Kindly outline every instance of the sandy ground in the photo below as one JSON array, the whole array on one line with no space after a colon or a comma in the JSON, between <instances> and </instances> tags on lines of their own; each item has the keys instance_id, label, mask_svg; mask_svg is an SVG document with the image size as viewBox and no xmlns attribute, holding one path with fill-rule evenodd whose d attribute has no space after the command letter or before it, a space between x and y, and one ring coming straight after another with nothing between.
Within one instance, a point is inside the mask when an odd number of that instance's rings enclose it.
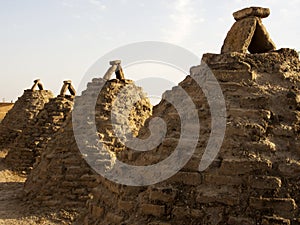
<instances>
[{"instance_id":1,"label":"sandy ground","mask_svg":"<svg viewBox=\"0 0 300 225\"><path fill-rule=\"evenodd\" d=\"M6 154L5 152L0 152L0 225L28 225L43 224L47 225L58 224L71 224L78 215L74 210L73 212L62 210L52 210L38 207L38 208L26 203L21 200L20 195L22 192L22 188L26 177L19 176L8 169L3 161Z\"/></svg>"},{"instance_id":2,"label":"sandy ground","mask_svg":"<svg viewBox=\"0 0 300 225\"><path fill-rule=\"evenodd\" d=\"M2 121L6 114L13 106L13 104L11 103L0 103L0 122Z\"/></svg>"}]
</instances>

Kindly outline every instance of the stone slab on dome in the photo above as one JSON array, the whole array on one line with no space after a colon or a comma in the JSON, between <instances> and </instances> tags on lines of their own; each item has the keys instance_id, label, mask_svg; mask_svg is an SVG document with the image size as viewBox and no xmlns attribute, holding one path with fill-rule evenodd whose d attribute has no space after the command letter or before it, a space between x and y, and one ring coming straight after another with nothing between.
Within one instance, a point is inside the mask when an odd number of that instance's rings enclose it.
<instances>
[{"instance_id":1,"label":"stone slab on dome","mask_svg":"<svg viewBox=\"0 0 300 225\"><path fill-rule=\"evenodd\" d=\"M222 46L221 53L237 52L244 53L250 52L251 53L262 53L269 52L276 49L276 47L274 43L271 39L266 29L262 23L261 18L267 17L269 13L269 9L254 7L241 10L233 14L237 21L233 25L227 35Z\"/></svg>"},{"instance_id":2,"label":"stone slab on dome","mask_svg":"<svg viewBox=\"0 0 300 225\"><path fill-rule=\"evenodd\" d=\"M235 52L242 52L246 53L250 44L256 28L257 20L255 17L251 17L238 21L233 25L228 33L221 50L222 53Z\"/></svg>"},{"instance_id":3,"label":"stone slab on dome","mask_svg":"<svg viewBox=\"0 0 300 225\"><path fill-rule=\"evenodd\" d=\"M255 7L248 7L250 8L245 8L241 10L237 11L233 13L233 16L236 21L243 19L247 17L254 16L254 17L265 18L269 16L270 14L270 10L269 8Z\"/></svg>"}]
</instances>

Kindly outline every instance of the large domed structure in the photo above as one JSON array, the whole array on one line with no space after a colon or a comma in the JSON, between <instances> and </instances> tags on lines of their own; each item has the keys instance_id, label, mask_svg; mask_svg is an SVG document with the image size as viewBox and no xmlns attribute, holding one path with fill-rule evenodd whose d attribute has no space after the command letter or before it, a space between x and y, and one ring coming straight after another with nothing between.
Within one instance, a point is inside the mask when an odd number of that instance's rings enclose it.
<instances>
[{"instance_id":1,"label":"large domed structure","mask_svg":"<svg viewBox=\"0 0 300 225\"><path fill-rule=\"evenodd\" d=\"M146 224L150 225L199 224L299 224L300 214L298 208L300 201L299 191L300 159L300 66L298 53L291 49L276 50L261 22L261 18L268 16L267 9L257 8L250 8L235 14L238 25L234 25L225 41L221 54L205 54L200 65L192 68L189 75L176 87L165 93L164 97L173 96L175 100L181 88L188 94L196 108L201 125L200 134L194 154L189 161L178 173L166 180L152 185L136 187L118 184L99 176L99 185L93 189L92 196L88 203L88 211L85 216L84 224ZM153 110L153 115L147 120L146 125L155 117L163 118L167 126L166 135L159 146L147 152L140 152L128 149L118 156L118 159L129 164L138 166L155 164L170 156L180 141L181 122L179 114L175 107L166 100L162 100ZM206 90L201 89L196 81L202 80L207 86L215 84L208 77L212 71L223 92L226 108L226 128L224 140L217 155L207 169L199 171L199 166L212 130L218 124L212 124L211 108L207 101ZM142 127L138 137L142 139L149 136L149 130ZM138 179L153 179L146 174ZM215 151L213 144L209 151ZM239 33L234 32L238 27ZM234 47L230 48L230 42Z\"/></svg>"}]
</instances>

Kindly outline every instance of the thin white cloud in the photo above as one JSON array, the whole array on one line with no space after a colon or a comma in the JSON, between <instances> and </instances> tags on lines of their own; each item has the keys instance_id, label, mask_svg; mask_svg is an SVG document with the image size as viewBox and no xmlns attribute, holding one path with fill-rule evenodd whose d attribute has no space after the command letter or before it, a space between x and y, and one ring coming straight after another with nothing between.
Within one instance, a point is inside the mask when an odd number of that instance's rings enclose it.
<instances>
[{"instance_id":1,"label":"thin white cloud","mask_svg":"<svg viewBox=\"0 0 300 225\"><path fill-rule=\"evenodd\" d=\"M87 0L89 1L83 0L62 0L61 3L64 7L76 9L81 9L85 7L90 7L94 8L98 10L105 10L107 8L105 4L102 1L98 0Z\"/></svg>"},{"instance_id":2,"label":"thin white cloud","mask_svg":"<svg viewBox=\"0 0 300 225\"><path fill-rule=\"evenodd\" d=\"M94 6L100 8L98 9L105 10L106 9L106 5L102 2L98 0L89 0L89 3Z\"/></svg>"},{"instance_id":3,"label":"thin white cloud","mask_svg":"<svg viewBox=\"0 0 300 225\"><path fill-rule=\"evenodd\" d=\"M291 5L295 5L299 6L300 2L300 0L290 0L288 3Z\"/></svg>"},{"instance_id":4,"label":"thin white cloud","mask_svg":"<svg viewBox=\"0 0 300 225\"><path fill-rule=\"evenodd\" d=\"M121 0L119 1L123 4L128 4L128 0Z\"/></svg>"},{"instance_id":5,"label":"thin white cloud","mask_svg":"<svg viewBox=\"0 0 300 225\"><path fill-rule=\"evenodd\" d=\"M199 18L199 16L197 16L192 4L192 0L176 0L172 6L172 12L169 16L172 25L168 28L163 29L165 40L172 43L179 44L185 40L191 33L195 25L199 23L204 22L204 18Z\"/></svg>"},{"instance_id":6,"label":"thin white cloud","mask_svg":"<svg viewBox=\"0 0 300 225\"><path fill-rule=\"evenodd\" d=\"M64 0L61 1L62 6L69 8L73 8L74 7L74 3L70 1Z\"/></svg>"}]
</instances>

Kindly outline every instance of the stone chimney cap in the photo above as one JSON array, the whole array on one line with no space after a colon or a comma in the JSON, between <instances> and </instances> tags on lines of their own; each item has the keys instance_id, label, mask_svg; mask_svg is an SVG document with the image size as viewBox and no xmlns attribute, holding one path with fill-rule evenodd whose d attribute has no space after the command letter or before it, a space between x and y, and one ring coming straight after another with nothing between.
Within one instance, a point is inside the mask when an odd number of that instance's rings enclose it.
<instances>
[{"instance_id":1,"label":"stone chimney cap","mask_svg":"<svg viewBox=\"0 0 300 225\"><path fill-rule=\"evenodd\" d=\"M224 53L234 52L247 53L248 50L251 54L259 53L266 53L272 51L276 49L276 47L262 22L261 18L267 17L270 13L270 10L267 8L253 7L249 7L233 13L234 18L237 20L231 28L226 37L223 45L221 51L222 55Z\"/></svg>"},{"instance_id":2,"label":"stone chimney cap","mask_svg":"<svg viewBox=\"0 0 300 225\"><path fill-rule=\"evenodd\" d=\"M113 60L115 61L110 61L110 65L117 65L121 64L121 60Z\"/></svg>"},{"instance_id":3,"label":"stone chimney cap","mask_svg":"<svg viewBox=\"0 0 300 225\"><path fill-rule=\"evenodd\" d=\"M73 82L70 80L66 80L62 82L65 84L71 84Z\"/></svg>"},{"instance_id":4,"label":"stone chimney cap","mask_svg":"<svg viewBox=\"0 0 300 225\"><path fill-rule=\"evenodd\" d=\"M44 90L43 84L41 83L40 79L36 79L35 81L34 79L34 83L31 89L33 92L38 86L39 90Z\"/></svg>"},{"instance_id":5,"label":"stone chimney cap","mask_svg":"<svg viewBox=\"0 0 300 225\"><path fill-rule=\"evenodd\" d=\"M261 18L265 18L269 16L270 14L270 10L269 8L255 7L248 7L250 8L245 8L236 12L233 13L233 16L236 21L249 17L253 16Z\"/></svg>"}]
</instances>

